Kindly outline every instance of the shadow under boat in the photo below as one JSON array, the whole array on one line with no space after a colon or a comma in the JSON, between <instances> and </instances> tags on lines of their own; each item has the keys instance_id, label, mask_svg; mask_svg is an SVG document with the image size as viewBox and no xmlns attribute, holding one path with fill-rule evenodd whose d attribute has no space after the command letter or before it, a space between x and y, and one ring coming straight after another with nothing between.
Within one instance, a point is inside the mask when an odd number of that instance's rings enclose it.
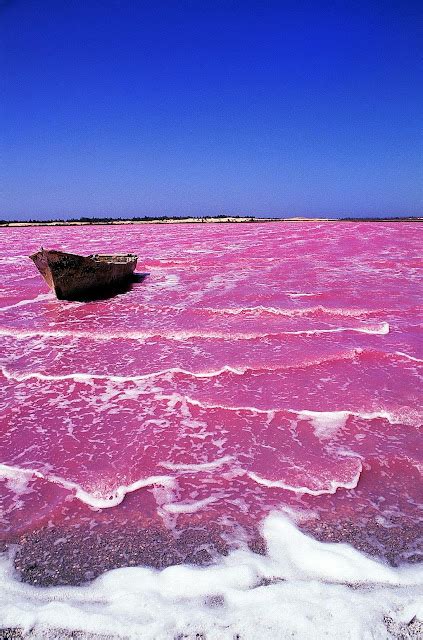
<instances>
[{"instance_id":1,"label":"shadow under boat","mask_svg":"<svg viewBox=\"0 0 423 640\"><path fill-rule=\"evenodd\" d=\"M80 301L89 301L109 298L126 293L131 290L135 282L141 282L147 277L148 273L135 273L138 256L132 253L120 254L94 254L86 256L41 248L41 250L31 255L30 257L50 288L54 291L58 299Z\"/></svg>"},{"instance_id":2,"label":"shadow under boat","mask_svg":"<svg viewBox=\"0 0 423 640\"><path fill-rule=\"evenodd\" d=\"M82 292L71 295L66 297L66 300L78 302L90 302L110 299L120 295L128 293L133 290L134 284L141 283L150 275L149 271L144 273L135 273L127 280L113 286L104 287L96 287L88 289Z\"/></svg>"}]
</instances>

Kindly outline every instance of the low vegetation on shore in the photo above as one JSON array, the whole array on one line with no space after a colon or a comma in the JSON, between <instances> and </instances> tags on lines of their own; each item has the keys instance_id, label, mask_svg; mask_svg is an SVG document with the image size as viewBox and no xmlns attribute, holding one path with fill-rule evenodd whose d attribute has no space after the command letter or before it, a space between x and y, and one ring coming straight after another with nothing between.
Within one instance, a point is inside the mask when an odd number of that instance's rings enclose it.
<instances>
[{"instance_id":1,"label":"low vegetation on shore","mask_svg":"<svg viewBox=\"0 0 423 640\"><path fill-rule=\"evenodd\" d=\"M34 219L24 220L0 220L0 226L38 226L49 225L53 226L92 225L148 224L202 223L236 223L293 222L316 221L325 222L340 222L344 221L369 222L411 222L422 221L423 217L363 217L321 218L295 217L266 217L217 215L215 216L200 216L196 217L172 216L157 216L153 217L149 216L127 218L113 217L86 217L63 219L58 219L38 220Z\"/></svg>"}]
</instances>

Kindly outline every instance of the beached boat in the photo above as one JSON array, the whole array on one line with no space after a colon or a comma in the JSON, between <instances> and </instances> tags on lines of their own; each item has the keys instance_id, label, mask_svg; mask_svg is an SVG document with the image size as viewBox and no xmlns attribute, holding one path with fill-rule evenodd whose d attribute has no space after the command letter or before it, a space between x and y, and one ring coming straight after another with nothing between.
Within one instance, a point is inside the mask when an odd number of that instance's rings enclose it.
<instances>
[{"instance_id":1,"label":"beached boat","mask_svg":"<svg viewBox=\"0 0 423 640\"><path fill-rule=\"evenodd\" d=\"M46 250L41 247L41 250L29 256L49 286L59 299L78 299L96 291L112 291L132 278L137 262L137 256L133 254L117 254L109 255L97 254L86 256L77 255L54 250Z\"/></svg>"}]
</instances>

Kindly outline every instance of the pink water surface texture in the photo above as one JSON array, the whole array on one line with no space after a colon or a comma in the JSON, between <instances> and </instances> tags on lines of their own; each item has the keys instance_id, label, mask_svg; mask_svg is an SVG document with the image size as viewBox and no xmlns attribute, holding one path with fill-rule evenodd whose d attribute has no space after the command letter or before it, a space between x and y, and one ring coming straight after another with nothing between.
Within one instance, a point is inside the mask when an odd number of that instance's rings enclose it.
<instances>
[{"instance_id":1,"label":"pink water surface texture","mask_svg":"<svg viewBox=\"0 0 423 640\"><path fill-rule=\"evenodd\" d=\"M0 525L4 542L48 539L52 548L75 535L94 546L100 531L102 540L125 538L125 532L138 532L138 554L122 545L119 557L103 558L103 566L84 566L83 580L113 566L145 562L158 566L182 562L210 563L216 555L243 544L265 554L260 535L262 519L273 510L285 513L305 531L323 540L343 540L394 564L416 561L419 526L419 424L419 383L422 360L419 326L421 226L417 223L272 223L254 224L192 224L0 228L1 356ZM26 256L41 246L85 254L129 251L139 254L137 271L151 274L122 295L89 302L58 301Z\"/></svg>"}]
</instances>

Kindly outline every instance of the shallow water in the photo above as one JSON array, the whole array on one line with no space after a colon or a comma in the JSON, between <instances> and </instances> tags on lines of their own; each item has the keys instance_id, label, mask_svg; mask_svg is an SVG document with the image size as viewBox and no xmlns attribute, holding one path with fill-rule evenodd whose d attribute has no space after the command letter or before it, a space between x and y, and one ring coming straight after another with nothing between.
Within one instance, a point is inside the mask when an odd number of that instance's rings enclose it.
<instances>
[{"instance_id":1,"label":"shallow water","mask_svg":"<svg viewBox=\"0 0 423 640\"><path fill-rule=\"evenodd\" d=\"M364 562L359 550L390 566L413 565L419 560L419 488L421 457L418 446L419 394L422 360L419 326L421 227L416 223L249 223L25 228L1 229L0 282L0 332L2 377L0 471L2 538L13 547L14 564L24 582L45 585L80 584L116 567L137 566L162 568L180 564L210 565L222 568L222 590L226 590L227 562L244 552L250 565L274 561L274 577L286 579L286 561L275 560L275 531L281 531L280 546L286 549L298 529L287 530L286 516L308 535L300 539L328 551L313 540L351 543L356 563ZM87 303L57 301L26 256L41 245L82 253L129 251L139 254L138 271L151 274L125 294ZM313 565L315 552L308 554L305 575L323 576ZM271 536L263 522L273 522L279 518ZM258 637L250 625L241 637ZM267 600L275 586L266 582ZM260 579L269 579L261 564Z\"/></svg>"}]
</instances>

